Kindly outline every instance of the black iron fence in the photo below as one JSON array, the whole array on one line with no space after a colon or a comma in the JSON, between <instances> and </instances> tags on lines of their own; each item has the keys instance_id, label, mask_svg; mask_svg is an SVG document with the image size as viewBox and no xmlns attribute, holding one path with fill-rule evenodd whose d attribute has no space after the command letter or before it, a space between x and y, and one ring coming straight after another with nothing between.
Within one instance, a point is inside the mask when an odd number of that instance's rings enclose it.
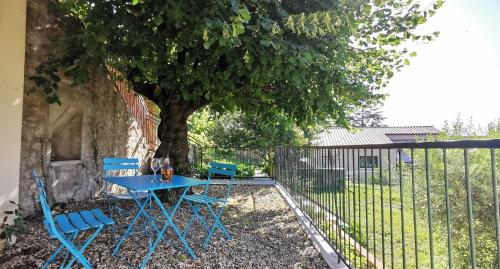
<instances>
[{"instance_id":1,"label":"black iron fence","mask_svg":"<svg viewBox=\"0 0 500 269\"><path fill-rule=\"evenodd\" d=\"M497 176L499 168L500 140L466 141L404 143L385 145L327 147L275 147L275 178L290 195L346 263L353 268L499 268L500 253L499 244L499 214Z\"/></svg>"},{"instance_id":2,"label":"black iron fence","mask_svg":"<svg viewBox=\"0 0 500 269\"><path fill-rule=\"evenodd\" d=\"M274 162L274 150L271 148L254 148L232 147L202 147L192 144L190 150L190 155L193 173L200 178L207 178L208 164L211 161L216 161L228 163L232 163L237 165L237 173L236 178L243 179L266 178L273 178Z\"/></svg>"}]
</instances>

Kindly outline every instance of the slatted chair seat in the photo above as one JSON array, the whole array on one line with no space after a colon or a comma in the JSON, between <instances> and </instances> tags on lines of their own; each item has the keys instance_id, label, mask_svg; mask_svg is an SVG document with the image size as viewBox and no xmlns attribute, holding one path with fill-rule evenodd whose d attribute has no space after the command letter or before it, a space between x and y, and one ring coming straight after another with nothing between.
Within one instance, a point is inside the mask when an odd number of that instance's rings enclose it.
<instances>
[{"instance_id":1,"label":"slatted chair seat","mask_svg":"<svg viewBox=\"0 0 500 269\"><path fill-rule=\"evenodd\" d=\"M121 200L131 200L134 198L129 194L125 193L121 194L113 194L112 193L108 194L110 197ZM134 195L135 195L137 199L141 199L148 198L146 197L150 194L147 192L135 192Z\"/></svg>"},{"instance_id":2,"label":"slatted chair seat","mask_svg":"<svg viewBox=\"0 0 500 269\"><path fill-rule=\"evenodd\" d=\"M97 217L97 218L100 222L105 224L106 225L112 225L116 222L115 221L107 216L99 209L92 209L91 211L94 216ZM81 211L82 215L87 214L88 214L87 211Z\"/></svg>"},{"instance_id":3,"label":"slatted chair seat","mask_svg":"<svg viewBox=\"0 0 500 269\"><path fill-rule=\"evenodd\" d=\"M213 197L196 194L192 194L194 195L186 195L184 199L188 200L193 202L206 204L215 203L225 203L226 201L226 199Z\"/></svg>"},{"instance_id":4,"label":"slatted chair seat","mask_svg":"<svg viewBox=\"0 0 500 269\"><path fill-rule=\"evenodd\" d=\"M100 209L94 209L91 211L86 210L79 212L72 212L68 214L59 214L54 217L56 221L57 227L61 231L66 234L73 233L79 231L84 231L93 228L97 228L109 225L113 225L114 221L106 216Z\"/></svg>"},{"instance_id":5,"label":"slatted chair seat","mask_svg":"<svg viewBox=\"0 0 500 269\"><path fill-rule=\"evenodd\" d=\"M61 268L71 268L72 264L77 261L85 268L92 268L92 266L82 253L101 231L107 226L114 225L114 221L103 213L100 209L84 210L80 212L73 212L66 214L60 214L53 216L46 199L46 194L43 182L37 175L35 171L32 172L39 191L39 200L44 216L44 225L50 237L58 240L61 244L41 268L47 268L55 259L63 249L67 250L66 258L64 258ZM92 234L80 248L73 241L77 236L79 232L93 230ZM73 257L66 263L67 258L70 253Z\"/></svg>"}]
</instances>

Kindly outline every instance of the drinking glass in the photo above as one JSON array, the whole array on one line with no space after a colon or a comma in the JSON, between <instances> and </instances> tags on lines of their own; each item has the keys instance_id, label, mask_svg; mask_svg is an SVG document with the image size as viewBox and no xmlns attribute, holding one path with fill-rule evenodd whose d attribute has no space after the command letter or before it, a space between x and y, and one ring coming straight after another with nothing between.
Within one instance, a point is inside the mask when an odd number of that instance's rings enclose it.
<instances>
[{"instance_id":1,"label":"drinking glass","mask_svg":"<svg viewBox=\"0 0 500 269\"><path fill-rule=\"evenodd\" d=\"M151 181L153 182L157 180L157 176L156 175L159 169L160 171L162 163L162 158L152 158L151 163L151 168L154 172L154 179Z\"/></svg>"},{"instance_id":2,"label":"drinking glass","mask_svg":"<svg viewBox=\"0 0 500 269\"><path fill-rule=\"evenodd\" d=\"M162 162L165 168L168 168L166 167L170 166L170 160L168 156L162 160L164 161Z\"/></svg>"}]
</instances>

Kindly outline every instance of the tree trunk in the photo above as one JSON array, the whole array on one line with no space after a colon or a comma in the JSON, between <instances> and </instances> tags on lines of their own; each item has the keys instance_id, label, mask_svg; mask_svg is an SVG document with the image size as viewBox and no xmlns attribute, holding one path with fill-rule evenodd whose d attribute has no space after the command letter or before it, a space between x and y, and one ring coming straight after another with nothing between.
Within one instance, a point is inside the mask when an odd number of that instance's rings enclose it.
<instances>
[{"instance_id":1,"label":"tree trunk","mask_svg":"<svg viewBox=\"0 0 500 269\"><path fill-rule=\"evenodd\" d=\"M157 102L161 110L160 115L161 121L158 128L158 136L160 140L160 144L153 157L169 157L171 163L174 168L174 173L178 175L183 175L190 176L192 172L191 166L188 157L189 150L188 133L187 121L189 116L201 106L189 102L186 102L169 99ZM174 191L169 193L168 191L159 191L158 194L160 199L164 202L170 202L170 198L174 198L178 197L179 192Z\"/></svg>"}]
</instances>

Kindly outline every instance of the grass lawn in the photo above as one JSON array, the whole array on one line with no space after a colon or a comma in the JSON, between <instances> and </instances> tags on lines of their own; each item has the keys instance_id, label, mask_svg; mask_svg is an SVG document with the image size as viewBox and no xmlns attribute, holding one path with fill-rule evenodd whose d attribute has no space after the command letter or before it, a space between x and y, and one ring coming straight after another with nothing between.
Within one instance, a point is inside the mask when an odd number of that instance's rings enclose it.
<instances>
[{"instance_id":1,"label":"grass lawn","mask_svg":"<svg viewBox=\"0 0 500 269\"><path fill-rule=\"evenodd\" d=\"M415 210L416 219L414 223L411 184L405 184L401 203L400 186L384 186L368 183L355 184L351 182L346 184L346 191L336 193L338 214L347 223L341 230L347 233L366 249L367 249L370 257L384 263L386 268L403 268L404 261L406 268L416 268L418 258L418 267L423 268L430 267L430 250L428 218L425 208ZM330 237L332 244L342 250L344 256L356 267L366 268L367 259L355 251L355 248L337 234L333 221L328 221L324 211L319 211L309 206L306 211L320 228ZM433 255L435 268L446 268L448 264L446 238L433 230ZM315 201L322 207L329 209L334 215L336 211L332 191L327 192L313 192L309 193L309 199ZM415 236L417 240L417 250L415 246ZM403 258L403 249L404 250L405 262Z\"/></svg>"}]
</instances>

